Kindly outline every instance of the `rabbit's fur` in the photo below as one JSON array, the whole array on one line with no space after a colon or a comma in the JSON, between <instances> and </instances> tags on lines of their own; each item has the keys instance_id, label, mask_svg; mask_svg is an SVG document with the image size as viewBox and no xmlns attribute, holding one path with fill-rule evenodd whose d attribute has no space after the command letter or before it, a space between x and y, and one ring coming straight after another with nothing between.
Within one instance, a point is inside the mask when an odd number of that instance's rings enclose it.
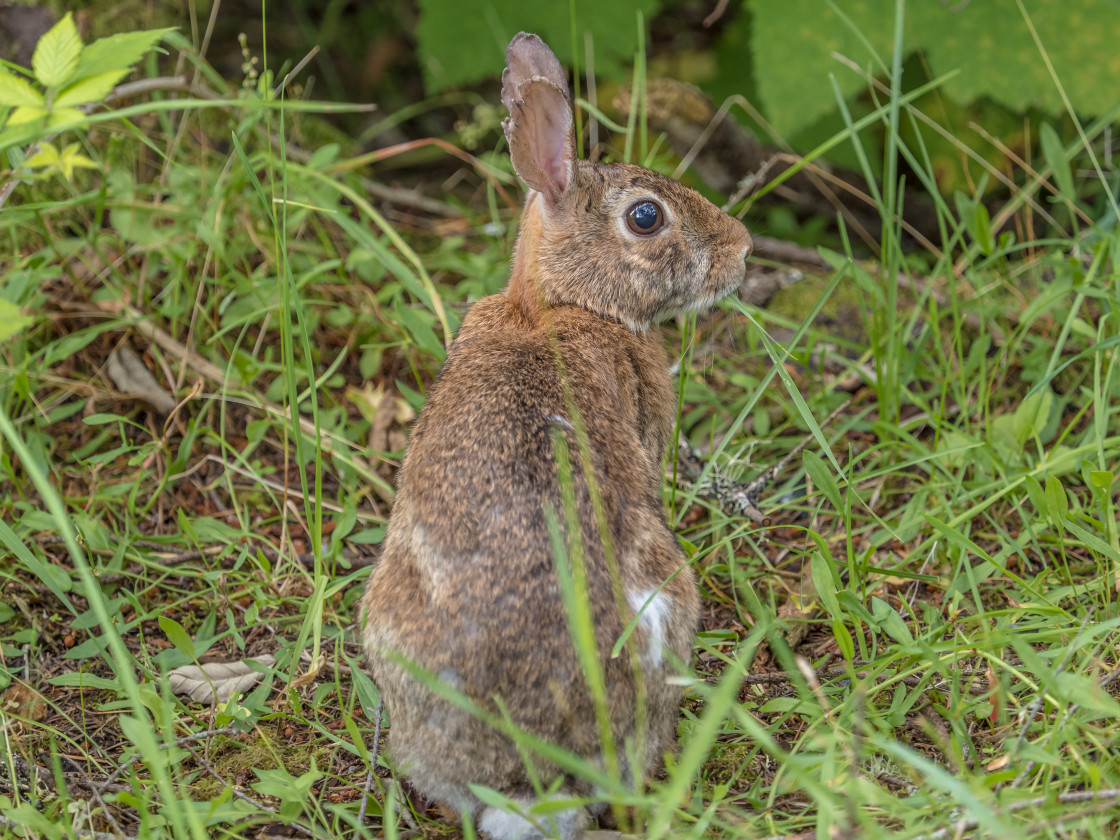
<instances>
[{"instance_id":1,"label":"rabbit's fur","mask_svg":"<svg viewBox=\"0 0 1120 840\"><path fill-rule=\"evenodd\" d=\"M368 661L388 711L390 755L417 791L459 812L470 811L480 829L496 839L541 837L539 828L520 816L482 805L467 785L492 787L527 809L538 797L515 743L459 706L438 697L399 663L407 661L500 719L505 712L519 728L606 767L596 712L574 646L557 579L557 558L550 541L547 509L570 547L581 542L585 556L588 603L607 691L610 727L625 780L633 784L659 770L664 752L674 745L680 693L668 680L689 662L700 611L696 585L684 553L665 522L661 497L662 463L677 406L666 354L649 325L667 315L708 306L742 283L751 240L745 228L691 189L637 166L578 161L565 76L559 62L538 37L521 33L509 46L501 96L511 115L504 125L515 170L529 187L508 287L471 307L411 436L382 553L363 600ZM664 225L653 234L632 233L626 214L645 199L661 206ZM550 835L576 837L588 815L574 808L537 823ZM533 755L536 778L547 789L563 771ZM571 462L570 478L559 478L555 436L564 437ZM557 796L595 796L595 791L576 778L566 778ZM620 657L611 658L611 648L637 612L642 614ZM563 496L573 495L580 533L570 533ZM597 491L608 539L604 540L593 499ZM594 480L589 484L583 469L586 455Z\"/></svg>"}]
</instances>

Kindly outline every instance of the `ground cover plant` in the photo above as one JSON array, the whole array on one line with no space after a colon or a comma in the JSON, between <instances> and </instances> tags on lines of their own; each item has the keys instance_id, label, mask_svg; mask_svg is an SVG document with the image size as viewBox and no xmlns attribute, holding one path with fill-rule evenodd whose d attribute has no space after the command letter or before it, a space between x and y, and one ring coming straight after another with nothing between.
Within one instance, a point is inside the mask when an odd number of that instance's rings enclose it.
<instances>
[{"instance_id":1,"label":"ground cover plant","mask_svg":"<svg viewBox=\"0 0 1120 840\"><path fill-rule=\"evenodd\" d=\"M407 432L468 302L503 287L520 195L490 113L464 106L461 130L363 150L329 122L334 116L371 120L363 133L376 138L410 117L317 100L301 62L272 66L259 43L243 40L239 78L214 70L206 49L214 20L175 21L101 42L60 14L30 59L0 75L0 832L41 837L472 836L406 795L385 754L377 690L362 673L356 605L380 541ZM865 94L851 111L851 76L834 91L839 131L787 169L745 170L732 204L760 241L746 289L711 315L666 325L663 338L679 360L681 457L666 464L666 509L693 560L705 603L694 679L683 700L679 752L646 791L610 788L616 830L645 837L1117 837L1120 811L1120 538L1117 524L1120 405L1117 177L1110 143L1120 101L1081 119L1026 4L1014 8L1067 114L1029 129L997 166L941 125L974 181L944 195L924 129L941 77L903 86L907 3L885 10L893 24L872 76L839 61L834 72L857 74ZM679 160L656 126L654 98L624 110L582 80L582 125L610 144L596 151L672 172ZM784 190L842 145L878 220L869 245L834 211L792 220ZM639 21L632 90L646 89L644 23ZM915 236L908 209L925 200L933 221Z\"/></svg>"}]
</instances>

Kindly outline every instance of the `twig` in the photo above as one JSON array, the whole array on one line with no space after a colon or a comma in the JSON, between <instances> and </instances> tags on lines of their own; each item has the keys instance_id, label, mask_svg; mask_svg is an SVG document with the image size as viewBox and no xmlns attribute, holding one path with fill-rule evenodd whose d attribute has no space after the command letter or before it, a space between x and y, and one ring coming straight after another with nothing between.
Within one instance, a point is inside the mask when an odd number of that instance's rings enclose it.
<instances>
[{"instance_id":1,"label":"twig","mask_svg":"<svg viewBox=\"0 0 1120 840\"><path fill-rule=\"evenodd\" d=\"M357 825L361 826L364 822L373 782L379 750L383 707L383 699L379 699L374 722L375 726L370 759L370 767L365 782L357 819Z\"/></svg>"},{"instance_id":2,"label":"twig","mask_svg":"<svg viewBox=\"0 0 1120 840\"><path fill-rule=\"evenodd\" d=\"M794 675L787 671L773 671L764 673L748 675L742 679L742 685L785 685L794 683ZM849 676L849 664L823 667L812 671L816 679L823 682L837 678L845 678ZM918 675L898 677L894 673L885 672L874 675L875 682L879 683L894 679L912 688L918 687L924 678ZM973 677L982 676L986 671L978 669L961 669L954 672L958 677ZM967 690L971 695L982 695L990 690L986 686L970 684ZM850 675L860 678L871 677L871 672L865 669L856 671ZM941 685L927 686L927 690L937 690ZM798 673L803 679L805 674Z\"/></svg>"},{"instance_id":3,"label":"twig","mask_svg":"<svg viewBox=\"0 0 1120 840\"><path fill-rule=\"evenodd\" d=\"M184 736L176 740L176 746L182 748L191 742L208 739L220 735L240 734L241 730L233 725ZM120 764L104 781L97 785L98 791L102 793L108 790L108 787L143 757L140 753L136 753Z\"/></svg>"},{"instance_id":4,"label":"twig","mask_svg":"<svg viewBox=\"0 0 1120 840\"><path fill-rule=\"evenodd\" d=\"M696 494L716 500L724 511L735 515L746 516L759 525L768 526L772 520L757 507L763 492L815 438L810 433L777 464L749 483L713 479L710 475L696 486ZM702 463L698 454L682 436L679 443L678 460L684 467L685 476L694 480L704 473L695 466ZM823 429L852 404L851 397L835 409L819 426Z\"/></svg>"}]
</instances>

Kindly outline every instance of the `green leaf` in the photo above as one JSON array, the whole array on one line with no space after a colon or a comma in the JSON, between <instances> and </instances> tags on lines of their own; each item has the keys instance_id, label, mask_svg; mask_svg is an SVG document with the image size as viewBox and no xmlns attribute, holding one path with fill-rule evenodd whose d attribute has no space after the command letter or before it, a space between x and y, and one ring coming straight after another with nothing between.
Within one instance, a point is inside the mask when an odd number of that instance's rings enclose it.
<instances>
[{"instance_id":1,"label":"green leaf","mask_svg":"<svg viewBox=\"0 0 1120 840\"><path fill-rule=\"evenodd\" d=\"M824 555L825 549L814 552L810 560L811 566L811 578L819 598L831 617L836 620L843 620L845 615L837 599L837 576L831 558Z\"/></svg>"},{"instance_id":2,"label":"green leaf","mask_svg":"<svg viewBox=\"0 0 1120 840\"><path fill-rule=\"evenodd\" d=\"M75 671L59 674L49 679L48 683L55 686L85 688L90 689L120 691L120 685L118 680L101 677L92 674Z\"/></svg>"},{"instance_id":3,"label":"green leaf","mask_svg":"<svg viewBox=\"0 0 1120 840\"><path fill-rule=\"evenodd\" d=\"M19 307L6 300L0 300L0 342L4 342L35 322L34 317L22 314Z\"/></svg>"},{"instance_id":4,"label":"green leaf","mask_svg":"<svg viewBox=\"0 0 1120 840\"><path fill-rule=\"evenodd\" d=\"M62 150L59 157L58 168L66 180L72 180L73 173L76 168L98 168L97 164L79 152L80 145L76 142L70 144Z\"/></svg>"},{"instance_id":5,"label":"green leaf","mask_svg":"<svg viewBox=\"0 0 1120 840\"><path fill-rule=\"evenodd\" d=\"M810 478L816 487L821 490L838 513L843 511L843 507L839 488L832 473L823 460L815 452L805 451L803 455L803 464Z\"/></svg>"},{"instance_id":6,"label":"green leaf","mask_svg":"<svg viewBox=\"0 0 1120 840\"><path fill-rule=\"evenodd\" d=\"M846 660L851 661L855 655L855 648L853 638L842 620L837 619L832 622L832 629L833 635L841 654Z\"/></svg>"},{"instance_id":7,"label":"green leaf","mask_svg":"<svg viewBox=\"0 0 1120 840\"><path fill-rule=\"evenodd\" d=\"M67 86L59 95L55 102L56 107L70 107L86 103L102 100L127 73L128 69L111 71L88 77Z\"/></svg>"},{"instance_id":8,"label":"green leaf","mask_svg":"<svg viewBox=\"0 0 1120 840\"><path fill-rule=\"evenodd\" d=\"M1110 471L1093 470L1089 472L1089 481L1090 485L1096 488L1107 492L1111 487L1115 479L1114 474Z\"/></svg>"},{"instance_id":9,"label":"green leaf","mask_svg":"<svg viewBox=\"0 0 1120 840\"><path fill-rule=\"evenodd\" d=\"M991 256L995 249L995 242L991 230L990 214L985 204L978 200L975 204L974 233L975 239L985 256Z\"/></svg>"},{"instance_id":10,"label":"green leaf","mask_svg":"<svg viewBox=\"0 0 1120 840\"><path fill-rule=\"evenodd\" d=\"M1069 159L1066 155L1064 147L1054 128L1049 123L1043 123L1039 130L1039 137L1044 158L1048 167L1051 171L1061 197L1071 202L1075 201L1076 195Z\"/></svg>"},{"instance_id":11,"label":"green leaf","mask_svg":"<svg viewBox=\"0 0 1120 840\"><path fill-rule=\"evenodd\" d=\"M72 82L115 71L125 71L142 58L158 40L168 33L174 31L173 27L153 30L139 31L118 34L99 39L86 46L82 51L70 82Z\"/></svg>"},{"instance_id":12,"label":"green leaf","mask_svg":"<svg viewBox=\"0 0 1120 840\"><path fill-rule=\"evenodd\" d=\"M61 125L82 120L85 116L81 111L75 108L60 108L51 111L47 124L49 128L54 128Z\"/></svg>"},{"instance_id":13,"label":"green leaf","mask_svg":"<svg viewBox=\"0 0 1120 840\"><path fill-rule=\"evenodd\" d=\"M40 39L32 57L32 68L38 81L46 87L58 87L65 83L74 73L82 48L82 43L73 20L73 15L69 12Z\"/></svg>"},{"instance_id":14,"label":"green leaf","mask_svg":"<svg viewBox=\"0 0 1120 840\"><path fill-rule=\"evenodd\" d=\"M395 311L398 321L414 342L422 349L430 353L441 362L444 358L445 352L444 345L436 335L426 316L426 312L422 313L418 309L402 304L395 307Z\"/></svg>"},{"instance_id":15,"label":"green leaf","mask_svg":"<svg viewBox=\"0 0 1120 840\"><path fill-rule=\"evenodd\" d=\"M9 116L7 126L14 126L34 122L47 116L48 112L45 107L33 106L19 106L13 110Z\"/></svg>"},{"instance_id":16,"label":"green leaf","mask_svg":"<svg viewBox=\"0 0 1120 840\"><path fill-rule=\"evenodd\" d=\"M778 132L789 136L810 126L837 108L828 76L832 74L846 99L870 88L866 77L833 54L882 79L893 48L894 5L875 0L846 0L829 5L816 0L749 0L750 46L754 76L763 111ZM905 4L904 51L908 56L918 50L933 79L959 70L940 90L956 103L965 104L987 97L1018 113L1037 107L1050 114L1064 114L1064 104L1023 16L1014 4L991 2L952 3L914 2ZM1116 104L1116 86L1101 81L1120 77L1120 15L1105 11L1098 0L1032 0L1024 5L1040 36L1047 55L1077 114L1096 116L1107 114Z\"/></svg>"},{"instance_id":17,"label":"green leaf","mask_svg":"<svg viewBox=\"0 0 1120 840\"><path fill-rule=\"evenodd\" d=\"M420 0L420 19L416 33L425 86L429 92L500 76L504 63L505 50L513 36L520 31L535 32L545 40L565 66L570 67L573 59L572 40L574 32L583 68L584 33L590 32L594 42L596 71L607 77L619 77L624 66L632 60L638 44L638 11L649 22L663 4L665 0L572 0L568 2L529 3L522 0Z\"/></svg>"},{"instance_id":18,"label":"green leaf","mask_svg":"<svg viewBox=\"0 0 1120 840\"><path fill-rule=\"evenodd\" d=\"M66 593L72 590L72 582L68 574L57 566L41 559L33 553L4 521L0 518L0 544L7 548L23 565L29 571L41 580L50 590L71 612L76 612Z\"/></svg>"},{"instance_id":19,"label":"green leaf","mask_svg":"<svg viewBox=\"0 0 1120 840\"><path fill-rule=\"evenodd\" d=\"M45 97L25 79L7 72L0 70L0 106L24 106L32 108L45 108Z\"/></svg>"},{"instance_id":20,"label":"green leaf","mask_svg":"<svg viewBox=\"0 0 1120 840\"><path fill-rule=\"evenodd\" d=\"M1062 484L1057 478L1050 476L1047 480L1045 485L1046 511L1048 517L1052 522L1060 527L1064 520L1068 518L1069 508L1068 498Z\"/></svg>"},{"instance_id":21,"label":"green leaf","mask_svg":"<svg viewBox=\"0 0 1120 840\"><path fill-rule=\"evenodd\" d=\"M1015 439L1019 444L1023 444L1034 437L1040 436L1047 425L1054 402L1054 395L1048 386L1037 391L1022 401L1013 414Z\"/></svg>"},{"instance_id":22,"label":"green leaf","mask_svg":"<svg viewBox=\"0 0 1120 840\"><path fill-rule=\"evenodd\" d=\"M913 644L913 638L905 622L896 610L892 608L888 603L877 597L873 596L871 600L872 614L877 624L891 639L900 644Z\"/></svg>"},{"instance_id":23,"label":"green leaf","mask_svg":"<svg viewBox=\"0 0 1120 840\"><path fill-rule=\"evenodd\" d=\"M159 615L158 622L160 627L169 640L179 652L191 659L192 661L197 659L193 640L180 623L165 615Z\"/></svg>"}]
</instances>

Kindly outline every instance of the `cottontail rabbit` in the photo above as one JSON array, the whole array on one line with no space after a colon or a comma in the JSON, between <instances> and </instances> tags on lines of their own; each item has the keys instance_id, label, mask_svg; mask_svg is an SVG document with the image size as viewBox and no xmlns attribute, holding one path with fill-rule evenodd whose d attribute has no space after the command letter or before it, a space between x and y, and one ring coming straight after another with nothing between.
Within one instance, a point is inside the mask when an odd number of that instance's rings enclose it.
<instances>
[{"instance_id":1,"label":"cottontail rabbit","mask_svg":"<svg viewBox=\"0 0 1120 840\"><path fill-rule=\"evenodd\" d=\"M650 325L662 317L708 307L741 283L752 241L745 227L689 188L638 166L578 161L566 78L558 60L537 36L521 33L509 45L501 98L511 113L504 126L515 171L529 188L507 289L471 307L411 436L381 556L364 596L365 646L389 716L391 757L417 791L461 813L464 809L494 839L579 835L588 811L578 807L535 821L482 804L467 785L494 788L527 811L539 796L531 778L563 797L596 797L592 787L535 755L526 760L508 737L425 686L417 668L500 719L506 712L516 726L605 768L600 727L559 588L557 566L570 558L552 547L549 533L563 532L568 551L581 543L586 566L586 598L605 681L610 728L624 780L634 785L658 769L674 738L681 690L668 679L689 661L700 609L696 585L686 557L665 521L661 496L662 465L676 406L666 353ZM635 615L641 618L619 657L610 650ZM571 472L559 475L559 436L566 442Z\"/></svg>"}]
</instances>

